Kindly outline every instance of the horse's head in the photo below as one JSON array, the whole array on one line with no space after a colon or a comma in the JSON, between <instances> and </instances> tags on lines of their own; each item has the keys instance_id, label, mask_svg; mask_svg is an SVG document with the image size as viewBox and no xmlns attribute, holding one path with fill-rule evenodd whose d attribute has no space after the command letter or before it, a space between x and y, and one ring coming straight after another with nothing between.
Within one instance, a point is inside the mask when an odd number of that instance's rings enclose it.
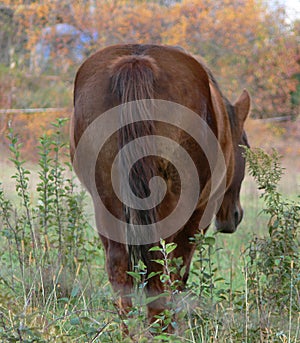
<instances>
[{"instance_id":1,"label":"horse's head","mask_svg":"<svg viewBox=\"0 0 300 343\"><path fill-rule=\"evenodd\" d=\"M234 152L234 170L230 185L228 187L225 194L220 208L216 216L215 226L218 232L229 233L235 232L237 227L243 218L243 210L240 201L240 191L245 172L245 159L243 156L243 148L239 145L249 146L248 143L246 134L244 130L244 123L248 115L250 107L250 97L247 91L244 90L242 94L233 106L227 103L227 110L230 117Z\"/></svg>"}]
</instances>

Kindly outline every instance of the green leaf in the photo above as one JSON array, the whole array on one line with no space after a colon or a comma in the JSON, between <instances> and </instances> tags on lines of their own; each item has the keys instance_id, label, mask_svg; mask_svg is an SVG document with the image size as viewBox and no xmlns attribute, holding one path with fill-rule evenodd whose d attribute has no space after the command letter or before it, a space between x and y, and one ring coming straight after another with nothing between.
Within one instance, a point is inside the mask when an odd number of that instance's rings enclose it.
<instances>
[{"instance_id":1,"label":"green leaf","mask_svg":"<svg viewBox=\"0 0 300 343\"><path fill-rule=\"evenodd\" d=\"M145 301L145 305L147 305L152 302L164 297L168 296L168 294L166 293L162 293L155 296L149 297L147 297Z\"/></svg>"},{"instance_id":2,"label":"green leaf","mask_svg":"<svg viewBox=\"0 0 300 343\"><path fill-rule=\"evenodd\" d=\"M69 298L63 297L65 298L60 298L59 297L58 302L62 302L67 303L69 302Z\"/></svg>"},{"instance_id":3,"label":"green leaf","mask_svg":"<svg viewBox=\"0 0 300 343\"><path fill-rule=\"evenodd\" d=\"M141 276L138 272L128 271L127 270L127 274L134 278L136 281L140 281L141 277Z\"/></svg>"},{"instance_id":4,"label":"green leaf","mask_svg":"<svg viewBox=\"0 0 300 343\"><path fill-rule=\"evenodd\" d=\"M213 246L215 243L215 238L213 237L206 237L205 240L205 244L210 245L208 246Z\"/></svg>"},{"instance_id":5,"label":"green leaf","mask_svg":"<svg viewBox=\"0 0 300 343\"><path fill-rule=\"evenodd\" d=\"M139 270L146 270L147 268L143 261L139 260L138 263L138 267L137 265L138 269Z\"/></svg>"},{"instance_id":6,"label":"green leaf","mask_svg":"<svg viewBox=\"0 0 300 343\"><path fill-rule=\"evenodd\" d=\"M80 289L79 285L77 285L72 289L71 296L72 297L76 297Z\"/></svg>"},{"instance_id":7,"label":"green leaf","mask_svg":"<svg viewBox=\"0 0 300 343\"><path fill-rule=\"evenodd\" d=\"M152 261L157 263L163 266L164 266L165 262L164 264L164 260L159 259L156 259L152 260Z\"/></svg>"},{"instance_id":8,"label":"green leaf","mask_svg":"<svg viewBox=\"0 0 300 343\"><path fill-rule=\"evenodd\" d=\"M159 272L152 272L148 275L147 279L149 280L149 279L162 273L162 271L157 271Z\"/></svg>"},{"instance_id":9,"label":"green leaf","mask_svg":"<svg viewBox=\"0 0 300 343\"><path fill-rule=\"evenodd\" d=\"M180 271L180 276L183 277L186 271L186 266L183 266Z\"/></svg>"},{"instance_id":10,"label":"green leaf","mask_svg":"<svg viewBox=\"0 0 300 343\"><path fill-rule=\"evenodd\" d=\"M170 243L166 245L166 251L167 255L169 254L176 249L177 245L176 243Z\"/></svg>"},{"instance_id":11,"label":"green leaf","mask_svg":"<svg viewBox=\"0 0 300 343\"><path fill-rule=\"evenodd\" d=\"M148 250L151 251L162 251L162 248L158 246L153 246L155 247L152 247Z\"/></svg>"},{"instance_id":12,"label":"green leaf","mask_svg":"<svg viewBox=\"0 0 300 343\"><path fill-rule=\"evenodd\" d=\"M77 316L76 318L72 318L70 321L70 324L73 325L80 325L80 320Z\"/></svg>"},{"instance_id":13,"label":"green leaf","mask_svg":"<svg viewBox=\"0 0 300 343\"><path fill-rule=\"evenodd\" d=\"M163 249L165 248L165 240L161 239L160 240L160 244Z\"/></svg>"}]
</instances>

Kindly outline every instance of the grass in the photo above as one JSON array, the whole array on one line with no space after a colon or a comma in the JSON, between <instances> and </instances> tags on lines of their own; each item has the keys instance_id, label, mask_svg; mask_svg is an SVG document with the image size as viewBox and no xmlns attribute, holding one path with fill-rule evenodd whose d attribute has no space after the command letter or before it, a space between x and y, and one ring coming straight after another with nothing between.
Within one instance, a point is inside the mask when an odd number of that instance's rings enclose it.
<instances>
[{"instance_id":1,"label":"grass","mask_svg":"<svg viewBox=\"0 0 300 343\"><path fill-rule=\"evenodd\" d=\"M82 208L86 201L77 182L72 177L67 165L59 161L65 145L59 140L62 121L56 125L56 130L53 137L44 137L40 142L40 165L23 164L18 152L18 143L12 135L14 142L11 147L13 162L5 162L5 168L1 168L0 177L4 182L5 192L1 193L0 267L0 341L7 342L147 342L236 342L298 342L300 338L299 298L299 217L299 208L289 202L287 206L275 188L263 183L260 193L252 178L247 174L242 191L242 201L245 211L245 217L238 231L232 235L214 235L211 229L207 237L196 237L197 251L194 257L188 287L184 293L177 294L174 285L170 284L167 288L173 304L157 323L150 327L146 320L145 307L145 297L137 297L131 313L126 317L120 317L116 306L117 298L112 292L104 269L104 253L98 238ZM287 177L278 189L288 189L289 198L296 199L297 193L291 193L295 187L295 175L286 172ZM263 171L271 177L278 168L276 162ZM170 322L175 328L175 334L169 335L162 328ZM142 264L136 272L137 281L144 273ZM132 337L122 334L123 325L128 327ZM165 262L172 268L172 262L165 252ZM259 199L259 193L272 196ZM257 162L252 170L257 170L261 165ZM280 213L279 208L284 208L284 217ZM263 207L269 209L269 213L262 212ZM166 251L162 241L162 253ZM28 167L33 174L27 174ZM11 192L17 185L17 192ZM273 184L279 182L279 176ZM262 156L260 163L265 163ZM42 201L45 196L49 201ZM32 230L35 237L32 241Z\"/></svg>"}]
</instances>

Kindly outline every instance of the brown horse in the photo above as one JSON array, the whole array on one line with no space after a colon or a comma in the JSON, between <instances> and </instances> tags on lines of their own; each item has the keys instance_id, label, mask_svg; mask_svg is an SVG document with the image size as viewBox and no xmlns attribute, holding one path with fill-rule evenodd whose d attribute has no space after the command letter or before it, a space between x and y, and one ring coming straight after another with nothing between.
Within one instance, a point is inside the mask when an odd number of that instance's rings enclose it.
<instances>
[{"instance_id":1,"label":"brown horse","mask_svg":"<svg viewBox=\"0 0 300 343\"><path fill-rule=\"evenodd\" d=\"M163 238L168 242L174 242L178 245L170 257L181 257L185 268L184 275L173 275L184 286L188 277L190 264L195 248L190 239L197 233L206 231L215 213L217 231L230 233L235 231L242 218L243 213L239 199L240 188L244 175L245 164L240 144L248 145L243 127L250 108L250 98L246 90L233 105L223 96L214 78L204 63L178 48L153 45L117 45L100 50L85 61L77 73L74 92L74 113L71 123L71 155L74 167L79 178L91 194L94 204L97 227L106 252L106 267L112 287L120 296L120 309L124 312L130 309L133 281L127 272L133 269L138 258L144 261L148 273L162 271L163 267L152 260L161 258L160 252L148 250L160 240L162 232L167 232ZM163 226L162 231L151 231L144 241L142 231L137 231L139 226L155 225L163 221L174 211L179 211L186 206L177 206L184 185L199 188L193 209L186 220L178 219L179 228L173 229L170 224ZM120 200L120 196L126 197L128 192L134 193L141 203L152 195L151 183L156 176L163 178L165 186L158 184L160 189L164 189L160 203L153 202L145 207L137 207ZM206 148L197 142L197 137L205 143L210 131L222 153L222 157L216 159L213 164L219 173L220 185L224 181L223 191L212 194L214 173L206 151L214 148L210 142ZM148 280L146 291L149 296L155 296L165 291L158 275ZM159 297L148 305L148 315L151 320L166 307L166 298ZM176 165L169 160L182 152L181 146L190 157ZM157 104L162 106L169 103L162 112L172 119L165 121L163 115L152 115L157 109ZM166 142L149 138L156 137L167 137L175 143L171 148L163 148ZM125 224L125 232L121 227L115 227L107 212ZM137 147L131 148L116 160L119 151L136 140ZM197 124L188 112L192 112L206 124ZM202 220L208 204L211 210L208 220ZM188 166L191 160L197 172L196 178ZM131 164L129 172L125 167L126 163ZM97 139L103 140L99 147L96 143ZM117 172L112 172L113 163L117 168ZM96 126L96 130L88 131L91 126ZM126 176L130 191L125 185ZM104 205L105 209L100 206L99 198ZM176 167L183 170L181 176ZM90 157L96 161L86 162ZM121 193L116 196L117 187ZM189 135L190 130L196 134Z\"/></svg>"}]
</instances>

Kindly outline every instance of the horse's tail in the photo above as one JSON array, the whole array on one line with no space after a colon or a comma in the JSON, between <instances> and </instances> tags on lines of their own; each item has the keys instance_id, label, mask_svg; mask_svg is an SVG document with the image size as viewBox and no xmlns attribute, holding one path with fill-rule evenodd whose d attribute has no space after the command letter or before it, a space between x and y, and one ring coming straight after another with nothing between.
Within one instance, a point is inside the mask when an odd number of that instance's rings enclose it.
<instances>
[{"instance_id":1,"label":"horse's tail","mask_svg":"<svg viewBox=\"0 0 300 343\"><path fill-rule=\"evenodd\" d=\"M119 103L123 104L120 119L121 128L118 133L119 150L127 144L137 138L143 137L143 146L135 146L129 149L126 153L121 155L120 164L120 173L126 172L125 164L133 160L138 160L131 167L128 181L128 175L121 175L120 193L124 199L128 198L128 191L125 190L124 181L128 182L133 193L140 198L147 198L150 194L149 185L149 181L153 176L157 175L157 168L153 157L143 158L139 158L141 151L155 151L154 140L148 139L149 135L155 135L155 130L151 116L151 108L149 108L149 102L137 101L140 100L154 98L154 85L155 81L158 76L159 70L153 58L147 56L135 55L121 56L112 62L111 73L111 82L112 92L117 99ZM147 266L149 262L148 251L150 246L138 243L144 241L142 236L136 237L137 233L134 229L133 224L140 225L144 225L155 223L157 218L155 207L145 210L139 210L127 205L123 204L123 208L126 225L129 257L132 264L136 266L139 260L142 260ZM125 117L132 119L136 123L127 125L124 121ZM149 237L145 237L145 241L149 241Z\"/></svg>"}]
</instances>

